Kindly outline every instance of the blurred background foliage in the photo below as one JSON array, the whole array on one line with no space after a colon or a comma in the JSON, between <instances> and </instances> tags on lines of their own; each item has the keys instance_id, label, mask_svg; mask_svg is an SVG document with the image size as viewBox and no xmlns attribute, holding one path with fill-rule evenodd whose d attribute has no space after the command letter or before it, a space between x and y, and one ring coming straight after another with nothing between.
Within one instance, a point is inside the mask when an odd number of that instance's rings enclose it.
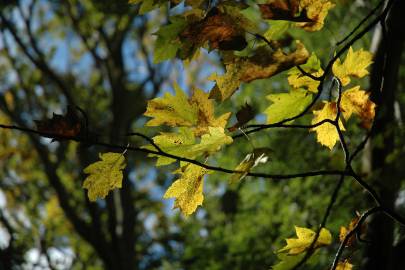
<instances>
[{"instance_id":1,"label":"blurred background foliage","mask_svg":"<svg viewBox=\"0 0 405 270\"><path fill-rule=\"evenodd\" d=\"M289 180L271 180L246 177L239 185L228 185L229 175L215 172L206 179L204 189L205 198L203 206L193 216L185 218L171 208L173 203L162 199L162 194L174 178L169 172L175 167L155 168L153 160L140 153L128 153L128 163L123 188L110 194L105 200L90 204L82 187L83 168L97 159L98 153L108 149L64 141L57 142L16 131L0 129L0 229L0 269L254 269L268 269L277 262L276 251L284 245L284 239L294 235L294 225L315 229L319 225L338 179L330 176L300 178ZM3 1L0 5L0 123L34 127L34 120L51 117L52 113L65 113L68 104L75 104L86 112L92 136L102 141L143 146L144 141L123 136L130 130L153 136L162 130L143 127L146 120L142 115L148 100L172 89L173 82L177 82L184 88L199 87L207 91L213 85L205 79L210 73L221 70L216 53L203 51L191 62L185 65L176 60L153 64L154 34L172 12L165 7L146 15L139 15L138 5L128 5L126 0L102 1L80 0L23 0L19 1ZM293 173L325 169L343 169L343 156L338 146L331 151L317 144L314 134L304 130L271 129L240 138L217 155L216 164L232 169L255 147L268 147L272 149L270 162L254 170L268 173ZM338 0L328 17L323 31L312 33L296 30L290 34L300 40L325 63L334 55L336 42L343 38L378 2ZM333 233L334 244L318 253L310 269L327 269L337 248L339 226L346 226L358 211L362 211L371 206L364 193L353 181L347 178L327 226ZM264 97L269 94L288 90L287 77L284 73L267 80L260 80L243 86L231 100L222 105L221 110L235 112L247 102L258 112L263 112L270 103ZM403 130L397 124L395 136L395 149L389 162L400 168L403 154ZM364 133L355 121L348 124L350 146L356 146ZM355 48L370 49L375 29L355 44ZM355 264L364 256L359 248L346 254ZM405 100L405 95L400 91L396 99L400 120ZM405 69L400 67L398 89L404 89ZM397 190L395 200L403 205L404 193ZM364 168L365 157L360 157L354 167ZM394 234L397 243L403 238L397 227ZM254 121L263 124L265 117L259 113ZM403 175L395 179L404 190ZM299 121L308 124L310 114ZM364 90L369 83L366 79L361 81ZM253 39L248 46L255 46ZM372 143L379 143L377 136ZM370 176L366 169L364 177Z\"/></svg>"}]
</instances>

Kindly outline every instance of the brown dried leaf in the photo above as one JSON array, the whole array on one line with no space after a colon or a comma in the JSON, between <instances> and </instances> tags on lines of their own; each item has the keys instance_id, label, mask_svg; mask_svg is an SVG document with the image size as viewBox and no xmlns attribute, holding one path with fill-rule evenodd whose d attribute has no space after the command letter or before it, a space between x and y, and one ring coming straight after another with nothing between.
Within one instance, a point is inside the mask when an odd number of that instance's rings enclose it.
<instances>
[{"instance_id":1,"label":"brown dried leaf","mask_svg":"<svg viewBox=\"0 0 405 270\"><path fill-rule=\"evenodd\" d=\"M36 125L39 132L46 133L50 135L44 135L44 137L54 138L59 136L62 137L74 137L79 135L82 129L82 122L76 110L72 107L68 105L66 115L62 115L54 113L52 119L39 120L35 120Z\"/></svg>"},{"instance_id":2,"label":"brown dried leaf","mask_svg":"<svg viewBox=\"0 0 405 270\"><path fill-rule=\"evenodd\" d=\"M275 0L271 2L266 4L259 4L259 6L262 16L262 18L266 19L279 20L294 20L296 15L299 10L299 0Z\"/></svg>"}]
</instances>

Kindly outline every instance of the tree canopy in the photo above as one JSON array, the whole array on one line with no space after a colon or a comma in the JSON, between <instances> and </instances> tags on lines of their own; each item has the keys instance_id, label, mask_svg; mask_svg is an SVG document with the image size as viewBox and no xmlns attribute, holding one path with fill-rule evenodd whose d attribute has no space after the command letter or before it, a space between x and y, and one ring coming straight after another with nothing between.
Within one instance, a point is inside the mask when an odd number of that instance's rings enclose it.
<instances>
[{"instance_id":1,"label":"tree canopy","mask_svg":"<svg viewBox=\"0 0 405 270\"><path fill-rule=\"evenodd\" d=\"M399 269L403 266L405 212L402 158L404 153L402 116L405 96L401 91L405 72L402 67L404 34L400 27L404 2L397 0L376 1L312 0L214 1L202 0L38 1L8 1L0 5L0 137L1 193L0 222L4 239L0 251L2 268L88 269Z\"/></svg>"}]
</instances>

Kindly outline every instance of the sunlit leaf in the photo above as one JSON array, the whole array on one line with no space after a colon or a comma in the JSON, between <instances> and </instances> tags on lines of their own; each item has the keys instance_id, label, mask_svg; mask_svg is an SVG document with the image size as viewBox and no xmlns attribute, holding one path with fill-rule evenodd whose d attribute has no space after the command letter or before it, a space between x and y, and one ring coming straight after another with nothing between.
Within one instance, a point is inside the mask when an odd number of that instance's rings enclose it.
<instances>
[{"instance_id":1,"label":"sunlit leaf","mask_svg":"<svg viewBox=\"0 0 405 270\"><path fill-rule=\"evenodd\" d=\"M103 153L99 155L101 160L89 165L84 169L84 173L89 174L83 183L83 188L88 189L88 197L90 201L95 201L99 198L105 198L110 191L116 188L122 188L122 183L123 175L122 170L126 167L125 158L121 153Z\"/></svg>"},{"instance_id":2,"label":"sunlit leaf","mask_svg":"<svg viewBox=\"0 0 405 270\"><path fill-rule=\"evenodd\" d=\"M330 123L323 123L323 124L311 129L311 131L315 131L317 134L317 141L321 144L326 146L331 149L333 148L337 141L339 141L339 136L336 127ZM337 113L336 102L325 102L324 107L320 110L313 111L314 115L312 122L313 125L327 119L334 121L336 117ZM340 119L339 121L339 126L342 131L346 130L345 129Z\"/></svg>"},{"instance_id":3,"label":"sunlit leaf","mask_svg":"<svg viewBox=\"0 0 405 270\"><path fill-rule=\"evenodd\" d=\"M231 183L235 183L243 179L250 170L260 164L266 163L269 159L269 154L272 150L268 148L257 148L251 153L250 153L245 157L243 161L239 163L237 167L233 170L239 171L243 171L245 173L235 173L231 175L230 181Z\"/></svg>"},{"instance_id":4,"label":"sunlit leaf","mask_svg":"<svg viewBox=\"0 0 405 270\"><path fill-rule=\"evenodd\" d=\"M345 59L343 63L341 63L340 58L336 60L332 68L333 74L339 78L343 86L344 86L350 83L350 75L357 78L361 78L369 74L367 68L372 62L372 54L369 52L362 49L355 51L350 47Z\"/></svg>"},{"instance_id":5,"label":"sunlit leaf","mask_svg":"<svg viewBox=\"0 0 405 270\"><path fill-rule=\"evenodd\" d=\"M181 212L185 215L190 215L196 210L199 205L202 205L204 197L203 194L203 178L209 171L199 166L192 164L188 164L181 168L180 174L180 178L176 180L167 190L164 195L164 198L176 198L174 208L179 208Z\"/></svg>"},{"instance_id":6,"label":"sunlit leaf","mask_svg":"<svg viewBox=\"0 0 405 270\"><path fill-rule=\"evenodd\" d=\"M244 82L246 83L258 79L262 79L269 78L292 67L305 63L309 56L309 54L302 43L298 42L297 41L296 50L287 55L280 49L272 53L267 47L261 47L256 51L254 56L248 57L239 57L231 59L230 61L226 63L226 71L224 75L212 74L209 79L216 81L216 85L211 91L210 96L222 101L228 98L239 88L240 84Z\"/></svg>"},{"instance_id":7,"label":"sunlit leaf","mask_svg":"<svg viewBox=\"0 0 405 270\"><path fill-rule=\"evenodd\" d=\"M320 81L315 80L303 74L298 68L294 67L287 73L289 74L288 81L291 86L295 88L303 88L314 93L318 93L318 88ZM322 76L323 72L320 66L320 62L314 53L313 53L306 63L300 66L304 71L316 77Z\"/></svg>"},{"instance_id":8,"label":"sunlit leaf","mask_svg":"<svg viewBox=\"0 0 405 270\"><path fill-rule=\"evenodd\" d=\"M351 270L353 269L353 265L347 260L343 261L345 262L339 262L336 268L336 270Z\"/></svg>"},{"instance_id":9,"label":"sunlit leaf","mask_svg":"<svg viewBox=\"0 0 405 270\"><path fill-rule=\"evenodd\" d=\"M295 226L295 230L296 232L297 238L292 238L286 239L287 245L278 251L281 252L288 252L288 254L293 255L301 253L308 249L315 237L315 232L307 228L299 227ZM322 228L320 232L319 236L315 243L314 248L317 248L323 246L329 245L332 241L332 236L328 229Z\"/></svg>"},{"instance_id":10,"label":"sunlit leaf","mask_svg":"<svg viewBox=\"0 0 405 270\"><path fill-rule=\"evenodd\" d=\"M293 90L288 93L272 94L267 96L267 99L273 103L263 112L267 115L267 123L270 124L276 123L285 119L296 116L300 113L311 103L312 99L312 94L307 91L300 89L296 89L298 90Z\"/></svg>"},{"instance_id":11,"label":"sunlit leaf","mask_svg":"<svg viewBox=\"0 0 405 270\"><path fill-rule=\"evenodd\" d=\"M362 126L366 128L370 128L374 118L375 114L375 110L376 104L372 102L369 98L369 93L363 90L360 90L360 86L357 86L343 92L342 96L341 105L342 113L345 119L349 119L352 114L358 115L362 122Z\"/></svg>"}]
</instances>

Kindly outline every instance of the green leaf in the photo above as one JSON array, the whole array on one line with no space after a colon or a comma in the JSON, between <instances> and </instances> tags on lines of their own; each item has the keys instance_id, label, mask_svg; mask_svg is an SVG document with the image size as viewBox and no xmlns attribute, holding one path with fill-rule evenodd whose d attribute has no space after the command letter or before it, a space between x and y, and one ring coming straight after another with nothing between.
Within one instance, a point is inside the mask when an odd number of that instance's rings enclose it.
<instances>
[{"instance_id":1,"label":"green leaf","mask_svg":"<svg viewBox=\"0 0 405 270\"><path fill-rule=\"evenodd\" d=\"M89 174L83 183L83 188L88 189L88 196L90 201L95 201L99 198L104 198L109 192L111 190L122 187L122 183L123 175L122 170L126 167L125 158L122 153L104 153L99 155L101 160L91 164L84 169L84 173Z\"/></svg>"},{"instance_id":2,"label":"green leaf","mask_svg":"<svg viewBox=\"0 0 405 270\"><path fill-rule=\"evenodd\" d=\"M295 255L282 254L278 254L278 257L281 261L277 264L271 267L273 268L270 269L275 270L289 270L293 269L294 266L298 264L305 255L304 252L303 254Z\"/></svg>"},{"instance_id":3,"label":"green leaf","mask_svg":"<svg viewBox=\"0 0 405 270\"><path fill-rule=\"evenodd\" d=\"M269 25L269 29L265 32L263 36L268 40L276 40L281 38L284 34L290 27L291 23L287 21L283 21L282 20L278 21L268 21Z\"/></svg>"},{"instance_id":4,"label":"green leaf","mask_svg":"<svg viewBox=\"0 0 405 270\"><path fill-rule=\"evenodd\" d=\"M179 39L178 40L178 35L183 31L187 24L187 22L182 18L177 16L170 18L171 23L168 25L160 27L159 31L155 33L158 37L155 44L154 55L153 59L154 63L158 63L175 57L178 50L182 45Z\"/></svg>"},{"instance_id":5,"label":"green leaf","mask_svg":"<svg viewBox=\"0 0 405 270\"><path fill-rule=\"evenodd\" d=\"M300 89L296 90L292 90L290 93L272 94L266 97L273 103L264 112L267 116L267 123L269 124L276 123L283 120L294 116L300 113L311 103L312 99L312 95L310 92Z\"/></svg>"}]
</instances>

